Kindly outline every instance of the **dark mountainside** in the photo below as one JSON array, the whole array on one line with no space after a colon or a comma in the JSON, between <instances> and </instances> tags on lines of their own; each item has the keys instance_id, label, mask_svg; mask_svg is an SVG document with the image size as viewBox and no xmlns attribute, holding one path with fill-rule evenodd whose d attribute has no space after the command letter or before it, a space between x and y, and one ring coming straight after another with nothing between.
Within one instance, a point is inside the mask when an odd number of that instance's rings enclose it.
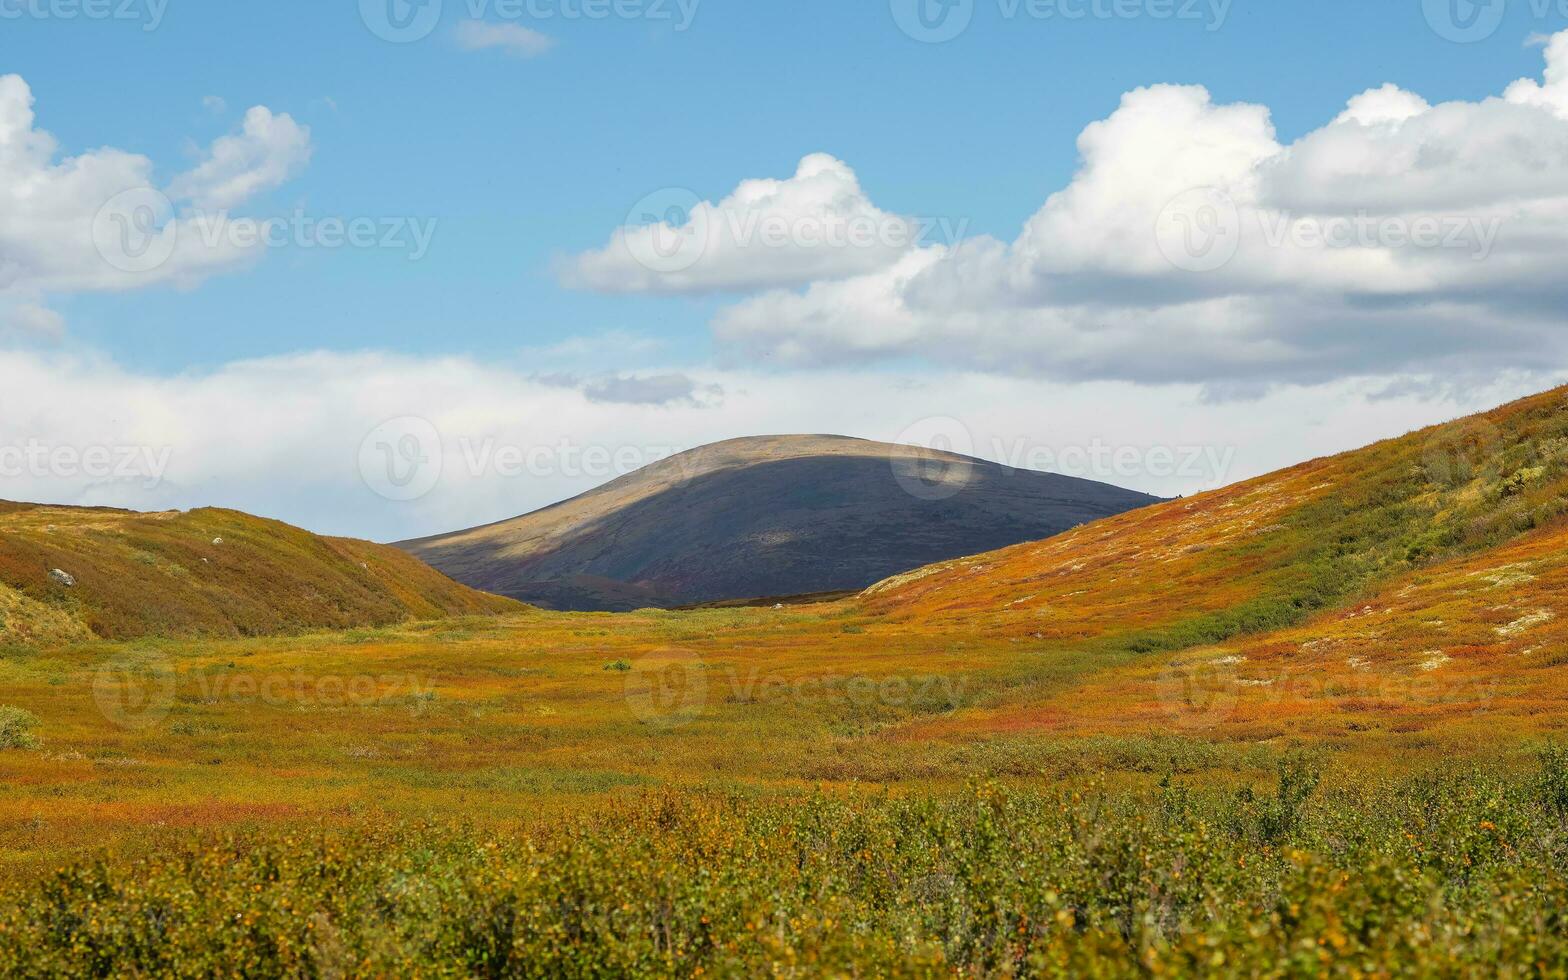
<instances>
[{"instance_id":1,"label":"dark mountainside","mask_svg":"<svg viewBox=\"0 0 1568 980\"><path fill-rule=\"evenodd\" d=\"M931 563L1048 537L1081 524L1157 502L1158 498L1092 481L1017 469L952 454L834 436L780 436L732 440L671 457L563 503L497 524L401 543L401 547L464 584L552 609L612 611L861 589L889 576Z\"/></svg>"}]
</instances>

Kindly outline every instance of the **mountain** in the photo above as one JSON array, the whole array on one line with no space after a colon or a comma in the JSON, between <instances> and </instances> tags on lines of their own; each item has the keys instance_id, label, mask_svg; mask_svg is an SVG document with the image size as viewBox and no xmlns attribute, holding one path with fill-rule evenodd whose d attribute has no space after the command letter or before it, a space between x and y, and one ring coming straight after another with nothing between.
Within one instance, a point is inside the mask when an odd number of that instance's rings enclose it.
<instances>
[{"instance_id":1,"label":"mountain","mask_svg":"<svg viewBox=\"0 0 1568 980\"><path fill-rule=\"evenodd\" d=\"M151 513L0 502L0 644L13 645L161 636L228 637L389 624L405 620L506 612L523 608L514 602L464 587L393 548L361 541L321 537L285 524L227 510Z\"/></svg>"},{"instance_id":2,"label":"mountain","mask_svg":"<svg viewBox=\"0 0 1568 980\"><path fill-rule=\"evenodd\" d=\"M1104 517L1155 503L1158 498L1086 480L1011 468L955 454L835 436L812 435L747 438L718 443L663 460L561 504L499 523L396 545L467 585L553 609L615 611L860 589L889 575L940 560L1046 537Z\"/></svg>"}]
</instances>

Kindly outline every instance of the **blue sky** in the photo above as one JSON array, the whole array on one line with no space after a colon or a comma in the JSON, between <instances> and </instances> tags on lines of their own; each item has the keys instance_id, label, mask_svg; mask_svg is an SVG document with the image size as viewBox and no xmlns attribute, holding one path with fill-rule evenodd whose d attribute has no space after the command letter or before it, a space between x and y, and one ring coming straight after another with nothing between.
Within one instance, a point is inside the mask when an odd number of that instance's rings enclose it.
<instances>
[{"instance_id":1,"label":"blue sky","mask_svg":"<svg viewBox=\"0 0 1568 980\"><path fill-rule=\"evenodd\" d=\"M140 507L235 506L326 531L390 539L499 519L567 497L668 452L742 434L812 431L945 446L1169 495L1193 492L1462 414L1568 379L1568 0L1328 0L1308 5L1242 0L804 0L792 4L705 0L306 0L249 4L159 0L0 0L0 497ZM430 230L429 248L393 247L256 247L234 233L294 217ZM103 251L105 220L130 221L124 194L163 202L151 228L173 251L150 269L125 269ZM134 479L6 462L30 446L135 448L159 473ZM388 435L439 465L416 497L378 484L363 454ZM546 451L527 472L500 473L476 445ZM847 246L806 236L859 223L877 239ZM389 13L430 29L406 44L384 38ZM1070 467L1109 447L1143 463ZM585 447L625 458L611 469L573 463ZM1179 472L1157 461L1195 449L1207 464ZM755 229L772 220L788 231L773 244Z\"/></svg>"},{"instance_id":2,"label":"blue sky","mask_svg":"<svg viewBox=\"0 0 1568 980\"><path fill-rule=\"evenodd\" d=\"M1264 102L1286 140L1331 118L1349 94L1390 81L1436 100L1480 97L1539 69L1540 54L1524 38L1563 26L1519 3L1488 42L1455 45L1429 30L1419 2L1236 3L1216 31L1207 5L1195 20L1006 20L997 4L980 2L969 31L948 44L924 45L901 34L886 2L700 3L688 30L671 20L526 20L559 43L539 58L460 49L452 35L471 8L448 0L440 27L418 44L389 44L368 32L354 4L285 0L264 4L171 2L155 31L143 21L15 20L3 25L4 70L20 73L34 88L41 122L69 153L109 145L148 155L166 172L233 125L242 109L260 103L309 125L315 150L307 168L256 208L262 215L299 207L321 215L439 218L433 249L421 262L379 251L281 252L252 269L211 279L196 289L73 297L64 306L74 335L132 365L163 373L299 349L388 348L415 353L466 352L497 358L585 333L625 329L658 336L680 359L706 359L713 300L605 297L561 287L551 272L552 256L598 246L636 200L655 188L684 185L713 200L747 176L787 175L807 152L829 152L853 165L871 198L887 210L961 216L975 231L1010 238L1049 193L1066 185L1076 167L1076 134L1114 109L1123 91L1155 82L1203 83L1219 101ZM638 367L606 350L603 369ZM207 96L224 99L224 112L203 108Z\"/></svg>"}]
</instances>

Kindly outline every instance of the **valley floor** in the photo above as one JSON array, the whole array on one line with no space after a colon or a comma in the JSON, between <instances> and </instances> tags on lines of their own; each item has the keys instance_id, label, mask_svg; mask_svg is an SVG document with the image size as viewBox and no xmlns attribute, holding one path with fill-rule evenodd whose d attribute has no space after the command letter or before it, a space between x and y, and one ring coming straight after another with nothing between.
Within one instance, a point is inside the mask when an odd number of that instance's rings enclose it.
<instances>
[{"instance_id":1,"label":"valley floor","mask_svg":"<svg viewBox=\"0 0 1568 980\"><path fill-rule=\"evenodd\" d=\"M786 607L566 615L495 603L365 545L316 541L219 511L119 529L15 526L0 536L34 577L14 587L29 645L0 646L1 973L139 973L604 975L1061 973L1067 975L1568 975L1568 759L1554 744L1568 726L1568 391L1554 391L1480 417L1078 528L1055 538L916 570L844 601ZM130 572L61 592L38 569L106 554ZM183 589L177 628L218 639L85 639L154 634L163 579ZM274 570L266 590L250 592L252 566ZM345 619L386 625L311 633Z\"/></svg>"},{"instance_id":2,"label":"valley floor","mask_svg":"<svg viewBox=\"0 0 1568 980\"><path fill-rule=\"evenodd\" d=\"M455 812L492 826L515 827L598 800L664 787L781 794L882 786L898 792L953 790L976 778L1039 785L1109 772L1132 784L1176 773L1207 782L1265 781L1283 753L1311 750L1347 771L1387 771L1458 758L1505 763L1531 753L1568 722L1564 619L1557 611L1568 555L1557 535L1523 538L1505 554L1428 569L1344 610L1326 612L1297 627L1173 653L1137 653L948 630L924 633L849 604L620 615L524 613L285 638L209 641L148 640L11 651L0 662L5 705L38 722L15 724L16 747L0 751L0 869L22 876L107 841L242 823L351 822L371 814L413 819Z\"/></svg>"}]
</instances>

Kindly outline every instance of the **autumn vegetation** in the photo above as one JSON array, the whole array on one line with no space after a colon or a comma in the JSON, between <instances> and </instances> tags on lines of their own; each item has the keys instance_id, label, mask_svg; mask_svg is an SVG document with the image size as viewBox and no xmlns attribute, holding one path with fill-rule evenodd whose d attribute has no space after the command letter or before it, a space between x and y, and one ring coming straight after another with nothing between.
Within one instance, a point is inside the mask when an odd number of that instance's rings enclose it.
<instances>
[{"instance_id":1,"label":"autumn vegetation","mask_svg":"<svg viewBox=\"0 0 1568 980\"><path fill-rule=\"evenodd\" d=\"M147 516L25 508L0 513L0 596L6 619L0 679L0 974L93 975L915 975L1560 976L1568 965L1568 657L1568 391L1554 391L1481 415L1188 499L1130 512L1047 540L909 572L848 600L794 606L596 614L544 613L475 594L373 545L324 540L229 512ZM67 590L46 575L68 564L88 570Z\"/></svg>"}]
</instances>

